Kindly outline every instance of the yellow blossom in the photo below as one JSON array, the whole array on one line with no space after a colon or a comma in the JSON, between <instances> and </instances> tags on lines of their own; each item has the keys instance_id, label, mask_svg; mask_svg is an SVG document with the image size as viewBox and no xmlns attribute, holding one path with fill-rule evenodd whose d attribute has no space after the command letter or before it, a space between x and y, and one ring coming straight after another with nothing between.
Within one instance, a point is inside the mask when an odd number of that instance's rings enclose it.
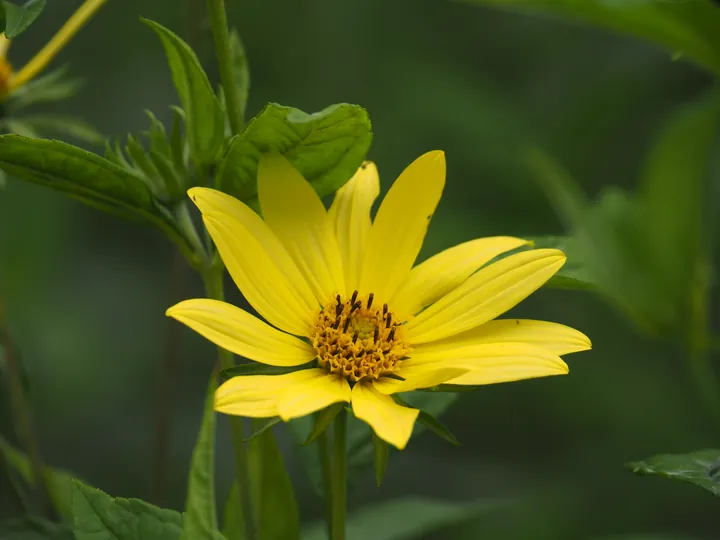
<instances>
[{"instance_id":1,"label":"yellow blossom","mask_svg":"<svg viewBox=\"0 0 720 540\"><path fill-rule=\"evenodd\" d=\"M356 417L368 423L379 437L400 449L406 447L419 411L396 403L390 395L443 384L480 385L567 373L568 367L559 356L591 348L590 339L576 330L557 323L517 319L496 319L545 283L566 262L563 252L553 249L528 249L490 263L495 257L529 243L514 237L481 238L450 248L414 266L445 183L444 153L434 150L415 160L396 180L371 221L371 206L380 192L376 166L368 161L336 195L329 212L308 182L280 154L263 155L258 167L258 195L263 218L235 198L208 188L194 188L189 191L228 270L241 292L267 323L236 306L210 299L188 299L170 308L166 313L230 352L267 365L307 368L285 374L236 376L219 387L214 400L217 412L250 417L281 417L285 422L340 402L349 402Z\"/></svg>"}]
</instances>

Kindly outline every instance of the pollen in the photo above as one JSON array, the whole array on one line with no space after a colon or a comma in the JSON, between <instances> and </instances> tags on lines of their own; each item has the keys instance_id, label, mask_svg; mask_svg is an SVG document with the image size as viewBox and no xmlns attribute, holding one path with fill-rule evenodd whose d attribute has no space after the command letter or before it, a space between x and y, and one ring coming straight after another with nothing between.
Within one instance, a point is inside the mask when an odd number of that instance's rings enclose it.
<instances>
[{"instance_id":1,"label":"pollen","mask_svg":"<svg viewBox=\"0 0 720 540\"><path fill-rule=\"evenodd\" d=\"M348 381L355 382L365 379L371 380L392 373L411 349L403 340L404 328L388 308L388 304L376 305L372 293L363 298L358 298L358 291L354 291L350 298L344 299L338 294L329 301L318 314L311 337L312 344L316 351L319 364L329 372L343 375Z\"/></svg>"}]
</instances>

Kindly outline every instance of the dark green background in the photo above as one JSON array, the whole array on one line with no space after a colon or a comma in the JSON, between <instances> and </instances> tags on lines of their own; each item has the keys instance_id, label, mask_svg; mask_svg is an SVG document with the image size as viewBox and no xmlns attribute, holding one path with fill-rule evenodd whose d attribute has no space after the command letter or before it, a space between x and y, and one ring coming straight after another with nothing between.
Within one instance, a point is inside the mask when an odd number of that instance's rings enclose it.
<instances>
[{"instance_id":1,"label":"dark green background","mask_svg":"<svg viewBox=\"0 0 720 540\"><path fill-rule=\"evenodd\" d=\"M464 240L493 234L534 235L562 233L561 225L518 157L526 142L537 142L564 162L592 196L609 184L631 189L652 136L673 108L696 98L713 83L707 75L653 47L597 30L440 1L244 1L230 3L230 19L241 32L250 58L253 79L249 113L271 100L311 112L337 102L357 103L369 109L375 135L369 158L377 162L384 190L412 159L433 148L447 151L448 185L428 235L422 258ZM408 494L460 500L503 501L501 510L478 514L476 521L437 538L539 539L620 538L629 533L676 532L716 539L718 501L695 487L659 479L634 477L622 464L656 453L679 452L720 445L717 428L697 397L680 347L642 336L603 300L589 293L541 290L513 313L570 324L591 336L595 350L569 357L570 376L488 387L462 397L444 419L463 444L459 450L427 434L413 440L405 452L393 454L384 487L376 490L371 469L350 500L351 509L373 501ZM176 328L180 354L171 376L175 383L166 495L153 493L153 437L164 351L170 324L163 311L178 299L202 295L198 279L183 267L182 293L173 292L173 251L157 231L104 215L51 192L12 180L0 195L0 287L19 349L29 372L33 405L46 459L114 495L147 498L181 509L190 454L197 431L207 379L215 359L212 346L187 330ZM109 136L147 129L146 108L169 123L169 105L178 103L159 40L137 20L139 15L159 21L194 44L213 82L218 79L202 1L118 0L110 1L53 64L71 63L73 73L88 79L81 94L53 110L83 117ZM56 0L11 49L11 61L18 67L34 53L80 2ZM293 457L284 431L280 431L305 520L320 516L321 507ZM232 468L227 428L223 418L219 458L219 488L224 496Z\"/></svg>"}]
</instances>

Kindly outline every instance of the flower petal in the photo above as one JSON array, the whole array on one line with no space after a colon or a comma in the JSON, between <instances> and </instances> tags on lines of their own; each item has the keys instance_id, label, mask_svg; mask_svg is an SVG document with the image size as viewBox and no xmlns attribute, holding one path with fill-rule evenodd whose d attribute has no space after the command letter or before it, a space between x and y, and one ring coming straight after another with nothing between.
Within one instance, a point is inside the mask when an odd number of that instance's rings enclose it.
<instances>
[{"instance_id":1,"label":"flower petal","mask_svg":"<svg viewBox=\"0 0 720 540\"><path fill-rule=\"evenodd\" d=\"M529 344L543 348L559 356L591 349L592 345L589 338L579 331L567 326L553 322L519 319L496 319L488 322L478 327L444 339L419 346L418 350L425 351L435 350L443 351L471 345L510 342Z\"/></svg>"},{"instance_id":2,"label":"flower petal","mask_svg":"<svg viewBox=\"0 0 720 540\"><path fill-rule=\"evenodd\" d=\"M232 278L249 303L269 322L279 328L296 335L307 335L319 305L310 288L282 244L257 214L237 199L218 191L207 188L192 188L187 192L202 213L205 224Z\"/></svg>"},{"instance_id":3,"label":"flower petal","mask_svg":"<svg viewBox=\"0 0 720 540\"><path fill-rule=\"evenodd\" d=\"M268 153L261 156L258 166L258 195L264 221L281 241L311 288L318 302L324 304L333 293L346 291L341 258L336 237L326 210L320 198L312 187L284 157L277 153Z\"/></svg>"},{"instance_id":4,"label":"flower petal","mask_svg":"<svg viewBox=\"0 0 720 540\"><path fill-rule=\"evenodd\" d=\"M392 394L400 392L407 392L418 389L433 387L459 377L470 370L460 367L437 367L429 364L406 367L403 366L393 372L405 380L402 380L386 377L380 379L374 383L374 388L384 394Z\"/></svg>"},{"instance_id":5,"label":"flower petal","mask_svg":"<svg viewBox=\"0 0 720 540\"><path fill-rule=\"evenodd\" d=\"M351 402L351 390L347 381L340 376L326 373L324 377L320 377L285 389L279 398L277 405L278 415L286 422L293 418L304 416L338 402Z\"/></svg>"},{"instance_id":6,"label":"flower petal","mask_svg":"<svg viewBox=\"0 0 720 540\"><path fill-rule=\"evenodd\" d=\"M364 162L353 177L341 188L336 192L335 197L329 211L329 216L334 228L338 242L344 269L346 286L346 293L350 294L360 286L360 271L372 225L370 213L372 205L379 194L379 179L377 169L373 162Z\"/></svg>"},{"instance_id":7,"label":"flower petal","mask_svg":"<svg viewBox=\"0 0 720 540\"><path fill-rule=\"evenodd\" d=\"M174 318L217 345L240 356L270 365L281 366L297 366L311 361L316 357L316 353L311 346L302 340L273 328L256 317L237 307L225 302L209 299L192 299L180 302L166 311L166 315Z\"/></svg>"},{"instance_id":8,"label":"flower petal","mask_svg":"<svg viewBox=\"0 0 720 540\"><path fill-rule=\"evenodd\" d=\"M561 251L553 249L537 249L514 254L481 269L459 286L430 306L407 323L406 328L408 342L412 345L434 341L451 336L483 324L510 309L545 283L564 264L566 257Z\"/></svg>"},{"instance_id":9,"label":"flower petal","mask_svg":"<svg viewBox=\"0 0 720 540\"><path fill-rule=\"evenodd\" d=\"M412 316L417 313L463 283L467 278L488 262L503 253L527 244L528 241L517 238L500 236L476 239L450 248L428 259L411 270L409 277L400 287L389 303L394 311Z\"/></svg>"},{"instance_id":10,"label":"flower petal","mask_svg":"<svg viewBox=\"0 0 720 540\"><path fill-rule=\"evenodd\" d=\"M216 411L226 414L257 418L264 418L278 416L277 403L284 390L303 383L325 377L327 372L321 369L305 369L282 375L253 375L233 377L221 385L216 391L214 407Z\"/></svg>"},{"instance_id":11,"label":"flower petal","mask_svg":"<svg viewBox=\"0 0 720 540\"><path fill-rule=\"evenodd\" d=\"M527 344L513 343L495 343L460 346L443 350L439 349L418 347L411 353L411 357L403 362L403 366L429 369L454 368L468 369L468 372L456 378L445 381L449 384L479 385L513 381L531 378L564 374L568 373L568 367L558 356L543 348Z\"/></svg>"},{"instance_id":12,"label":"flower petal","mask_svg":"<svg viewBox=\"0 0 720 540\"><path fill-rule=\"evenodd\" d=\"M401 406L395 403L392 398L377 391L371 383L358 382L352 389L352 408L356 417L368 423L372 428L378 437L400 449L404 449L412 433L415 421L420 410Z\"/></svg>"},{"instance_id":13,"label":"flower petal","mask_svg":"<svg viewBox=\"0 0 720 540\"><path fill-rule=\"evenodd\" d=\"M360 292L366 294L372 291L378 300L387 301L407 278L422 245L430 219L440 199L445 181L445 161L444 152L434 151L422 155L406 168L392 186L380 205L372 227L363 261L360 279Z\"/></svg>"}]
</instances>

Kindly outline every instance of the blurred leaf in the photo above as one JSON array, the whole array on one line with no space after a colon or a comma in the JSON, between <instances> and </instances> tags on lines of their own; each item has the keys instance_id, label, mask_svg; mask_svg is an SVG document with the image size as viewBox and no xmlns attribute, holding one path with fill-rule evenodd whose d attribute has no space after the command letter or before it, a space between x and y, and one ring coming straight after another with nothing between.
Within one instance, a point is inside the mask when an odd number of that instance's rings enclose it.
<instances>
[{"instance_id":1,"label":"blurred leaf","mask_svg":"<svg viewBox=\"0 0 720 540\"><path fill-rule=\"evenodd\" d=\"M251 80L250 75L249 64L246 52L244 46L236 29L232 29L230 33L230 41L235 79L235 83L239 90L241 110L243 117L245 117L246 111L246 107L249 94Z\"/></svg>"},{"instance_id":2,"label":"blurred leaf","mask_svg":"<svg viewBox=\"0 0 720 540\"><path fill-rule=\"evenodd\" d=\"M683 1L658 1L630 0L611 1L605 0L465 0L470 2L535 13L549 13L578 20L635 36L655 43L667 48L674 57L687 57L698 65L720 75L720 9L709 0Z\"/></svg>"},{"instance_id":3,"label":"blurred leaf","mask_svg":"<svg viewBox=\"0 0 720 540\"><path fill-rule=\"evenodd\" d=\"M239 486L234 482L225 505L224 510L222 534L228 540L246 540L245 525L242 512L237 511L241 506Z\"/></svg>"},{"instance_id":4,"label":"blurred leaf","mask_svg":"<svg viewBox=\"0 0 720 540\"><path fill-rule=\"evenodd\" d=\"M155 199L141 178L99 156L63 142L28 138L15 135L1 135L0 140L0 168L18 178L60 191L73 198L104 211L132 219L146 220L156 225L192 259L192 249L187 240L177 226L170 212Z\"/></svg>"},{"instance_id":5,"label":"blurred leaf","mask_svg":"<svg viewBox=\"0 0 720 540\"><path fill-rule=\"evenodd\" d=\"M441 530L446 527L475 519L494 509L496 505L486 502L455 503L451 502L409 497L408 498L391 500L360 509L348 516L346 540L408 540L422 537ZM323 540L327 538L325 523L315 523L303 532L303 540Z\"/></svg>"},{"instance_id":6,"label":"blurred leaf","mask_svg":"<svg viewBox=\"0 0 720 540\"><path fill-rule=\"evenodd\" d=\"M661 533L655 534L650 533L651 534L625 534L606 536L598 537L594 537L590 540L698 540L697 538L684 535L674 534L665 534Z\"/></svg>"},{"instance_id":7,"label":"blurred leaf","mask_svg":"<svg viewBox=\"0 0 720 540\"><path fill-rule=\"evenodd\" d=\"M77 481L73 481L73 500L72 504L75 536L76 540L179 540L182 529L182 516L173 510L162 509L138 499L114 498L99 490L85 485Z\"/></svg>"},{"instance_id":8,"label":"blurred leaf","mask_svg":"<svg viewBox=\"0 0 720 540\"><path fill-rule=\"evenodd\" d=\"M44 472L44 478L45 486L54 508L59 514L69 519L72 517L72 483L73 479L71 474L65 471L49 467L45 467ZM32 467L28 458L24 453L16 449L4 439L0 436L0 453L7 463L12 466L27 483L31 485L36 485Z\"/></svg>"},{"instance_id":9,"label":"blurred leaf","mask_svg":"<svg viewBox=\"0 0 720 540\"><path fill-rule=\"evenodd\" d=\"M54 133L59 135L72 137L86 143L97 144L103 144L104 138L102 134L89 124L79 118L59 116L23 116L20 120L37 133L41 133L44 137L48 137Z\"/></svg>"},{"instance_id":10,"label":"blurred leaf","mask_svg":"<svg viewBox=\"0 0 720 540\"><path fill-rule=\"evenodd\" d=\"M22 518L0 523L0 537L4 540L74 540L74 536L71 530L66 525L54 523L48 521L34 516L27 516Z\"/></svg>"},{"instance_id":11,"label":"blurred leaf","mask_svg":"<svg viewBox=\"0 0 720 540\"><path fill-rule=\"evenodd\" d=\"M330 405L316 414L316 419L310 433L302 445L309 445L320 435L327 430L333 420L341 410L345 407L345 403L341 402Z\"/></svg>"},{"instance_id":12,"label":"blurred leaf","mask_svg":"<svg viewBox=\"0 0 720 540\"><path fill-rule=\"evenodd\" d=\"M646 475L660 476L694 484L720 497L720 450L714 449L705 449L686 454L667 454L657 455L642 461L633 462L627 465L635 474Z\"/></svg>"},{"instance_id":13,"label":"blurred leaf","mask_svg":"<svg viewBox=\"0 0 720 540\"><path fill-rule=\"evenodd\" d=\"M214 373L207 388L204 412L200 432L193 452L189 474L188 486L182 534L182 540L213 540L216 536L218 527L217 523L214 480L215 424L214 398L217 385Z\"/></svg>"},{"instance_id":14,"label":"blurred leaf","mask_svg":"<svg viewBox=\"0 0 720 540\"><path fill-rule=\"evenodd\" d=\"M418 416L418 421L437 435L448 442L458 447L460 444L456 438L448 428L438 420L431 415L423 411L422 410Z\"/></svg>"},{"instance_id":15,"label":"blurred leaf","mask_svg":"<svg viewBox=\"0 0 720 540\"><path fill-rule=\"evenodd\" d=\"M387 467L389 456L389 445L373 433L372 437L374 452L374 457L373 462L375 473L375 479L377 487L381 486Z\"/></svg>"},{"instance_id":16,"label":"blurred leaf","mask_svg":"<svg viewBox=\"0 0 720 540\"><path fill-rule=\"evenodd\" d=\"M251 486L256 517L256 527L258 535L258 540L291 540L298 539L300 523L299 512L295 498L292 485L272 431L268 430L261 435L253 439L249 444L249 456L251 480Z\"/></svg>"},{"instance_id":17,"label":"blurred leaf","mask_svg":"<svg viewBox=\"0 0 720 540\"><path fill-rule=\"evenodd\" d=\"M577 249L573 245L575 240L571 237L559 236L542 236L540 237L523 237L534 242L534 248L551 248L558 249L564 252L567 257L567 260L563 267L543 286L552 288L563 289L592 290L596 289L581 258Z\"/></svg>"},{"instance_id":18,"label":"blurred leaf","mask_svg":"<svg viewBox=\"0 0 720 540\"><path fill-rule=\"evenodd\" d=\"M254 430L250 436L242 440L242 442L249 442L261 435L282 421L279 417L272 417L264 422L260 423L260 421L254 423Z\"/></svg>"},{"instance_id":19,"label":"blurred leaf","mask_svg":"<svg viewBox=\"0 0 720 540\"><path fill-rule=\"evenodd\" d=\"M200 163L206 165L213 164L219 157L224 141L224 114L207 77L196 55L188 45L171 31L155 22L147 19L142 19L144 23L154 30L160 38L165 49L173 80L186 116L188 136L193 157Z\"/></svg>"},{"instance_id":20,"label":"blurred leaf","mask_svg":"<svg viewBox=\"0 0 720 540\"><path fill-rule=\"evenodd\" d=\"M55 102L64 100L75 95L83 84L81 80L76 78L68 79L67 76L68 71L67 67L62 67L47 74L34 79L14 90L10 95L7 102L7 108L8 112L13 113L29 106L39 103Z\"/></svg>"},{"instance_id":21,"label":"blurred leaf","mask_svg":"<svg viewBox=\"0 0 720 540\"><path fill-rule=\"evenodd\" d=\"M40 138L41 135L30 125L21 118L13 118L8 117L0 119L0 133L14 134L30 138Z\"/></svg>"},{"instance_id":22,"label":"blurred leaf","mask_svg":"<svg viewBox=\"0 0 720 540\"><path fill-rule=\"evenodd\" d=\"M371 125L366 111L357 105L335 104L317 113L307 114L300 110L271 103L249 122L245 130L234 138L227 153L220 164L216 178L217 186L222 190L257 208L257 163L262 152L277 151L282 153L315 189L320 196L326 196L342 186L356 171L365 157L372 138Z\"/></svg>"},{"instance_id":23,"label":"blurred leaf","mask_svg":"<svg viewBox=\"0 0 720 540\"><path fill-rule=\"evenodd\" d=\"M25 4L21 5L16 4L7 0L2 0L0 3L4 11L4 31L5 35L8 39L12 39L18 36L28 28L42 12L45 6L45 0L28 0Z\"/></svg>"}]
</instances>

